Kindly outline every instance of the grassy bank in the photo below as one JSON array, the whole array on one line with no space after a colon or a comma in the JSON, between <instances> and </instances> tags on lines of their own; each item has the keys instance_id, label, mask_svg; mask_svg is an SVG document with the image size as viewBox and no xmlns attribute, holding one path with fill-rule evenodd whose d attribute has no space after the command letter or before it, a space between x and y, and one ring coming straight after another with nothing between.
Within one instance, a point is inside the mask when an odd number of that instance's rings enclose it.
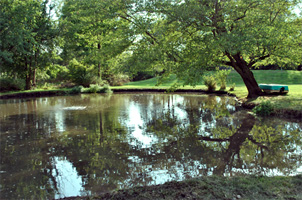
<instances>
[{"instance_id":1,"label":"grassy bank","mask_svg":"<svg viewBox=\"0 0 302 200\"><path fill-rule=\"evenodd\" d=\"M289 86L289 93L285 95L274 95L262 97L255 99L249 100L250 103L258 104L264 101L268 100L278 109L284 109L297 110L302 111L302 71L286 70L254 70L253 72L256 79L258 83L273 84L285 84ZM177 81L175 76L172 75L159 86L156 86L159 80L157 77L151 79L129 83L119 87L112 87L113 89L116 88L130 89L137 88L146 88L150 89L155 88L161 88L166 89L173 85ZM244 83L238 73L232 71L228 77L227 83L227 91L233 83L235 86L235 90L229 93L235 94L238 98L243 99L247 96L248 92ZM195 89L200 89L207 90L206 86L201 83L196 85ZM189 85L184 87L180 87L180 89L193 89Z\"/></svg>"},{"instance_id":2,"label":"grassy bank","mask_svg":"<svg viewBox=\"0 0 302 200\"><path fill-rule=\"evenodd\" d=\"M135 200L148 199L155 199L159 200L164 199L168 200L183 199L259 199L263 199L267 200L272 199L302 199L302 175L289 177L279 177L249 176L225 177L215 176L196 178L187 180L180 182L169 182L162 185L157 185L145 187L138 187L116 191L109 193L93 197L81 197L65 198L68 199L106 199L110 200L119 199Z\"/></svg>"},{"instance_id":3,"label":"grassy bank","mask_svg":"<svg viewBox=\"0 0 302 200\"><path fill-rule=\"evenodd\" d=\"M278 110L291 110L302 111L302 71L286 70L254 70L253 72L256 79L258 83L275 84L285 84L289 86L289 93L286 95L270 96L260 97L256 99L248 100L248 103L255 104L259 104L264 101L270 101L274 106ZM159 78L158 77L146 80L128 83L123 86L111 87L111 89L116 90L128 90L139 89L143 90L150 89L163 89L165 90L170 88L173 84L177 82L176 76L171 75L168 79L164 80L158 87ZM233 71L228 77L227 86L227 91L231 85L235 84L235 90L229 93L235 94L239 99L244 100L248 93L246 88L239 74ZM27 94L33 94L33 96L46 95L56 94L54 95L68 94L70 89L59 89L55 90L37 90L17 92L0 93L0 98L6 95L18 96L20 97L27 96L31 96ZM201 83L196 85L194 88L190 86L181 87L178 89L199 90L207 90L206 86Z\"/></svg>"}]
</instances>

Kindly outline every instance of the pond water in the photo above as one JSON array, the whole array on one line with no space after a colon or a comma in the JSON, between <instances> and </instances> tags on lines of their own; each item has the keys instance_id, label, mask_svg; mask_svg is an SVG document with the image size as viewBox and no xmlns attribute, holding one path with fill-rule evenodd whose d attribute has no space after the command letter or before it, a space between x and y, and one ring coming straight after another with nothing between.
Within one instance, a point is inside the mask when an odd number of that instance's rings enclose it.
<instances>
[{"instance_id":1,"label":"pond water","mask_svg":"<svg viewBox=\"0 0 302 200\"><path fill-rule=\"evenodd\" d=\"M234 98L191 94L169 94L145 93L141 94L83 95L22 99L0 100L0 142L1 158L0 174L1 178L0 191L1 199L33 199L58 198L107 192L116 189L164 183L170 181L202 176L217 175L231 176L251 174L272 176L279 175L294 175L302 173L302 143L301 139L302 121L294 122L276 118L257 118L245 111L237 108Z\"/></svg>"}]
</instances>

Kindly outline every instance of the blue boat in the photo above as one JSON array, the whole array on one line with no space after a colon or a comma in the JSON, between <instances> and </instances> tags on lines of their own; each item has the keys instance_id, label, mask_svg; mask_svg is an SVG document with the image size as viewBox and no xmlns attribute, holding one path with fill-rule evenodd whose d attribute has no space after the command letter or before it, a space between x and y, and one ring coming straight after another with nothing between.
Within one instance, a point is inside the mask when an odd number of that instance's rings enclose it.
<instances>
[{"instance_id":1,"label":"blue boat","mask_svg":"<svg viewBox=\"0 0 302 200\"><path fill-rule=\"evenodd\" d=\"M266 93L282 93L280 94L288 93L289 91L289 89L287 85L273 84L259 84L260 89L261 89Z\"/></svg>"}]
</instances>

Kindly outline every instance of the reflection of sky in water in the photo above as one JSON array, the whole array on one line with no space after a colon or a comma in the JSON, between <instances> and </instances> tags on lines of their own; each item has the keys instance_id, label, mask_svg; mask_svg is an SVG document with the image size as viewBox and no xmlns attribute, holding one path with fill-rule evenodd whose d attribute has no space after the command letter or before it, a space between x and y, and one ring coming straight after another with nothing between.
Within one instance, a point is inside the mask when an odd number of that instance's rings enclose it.
<instances>
[{"instance_id":1,"label":"reflection of sky in water","mask_svg":"<svg viewBox=\"0 0 302 200\"><path fill-rule=\"evenodd\" d=\"M127 115L128 119L124 119L120 118L121 123L128 128L132 138L135 138L136 140L129 139L131 145L136 145L140 144L142 148L148 148L157 143L159 139L155 135L151 134L146 134L146 126L145 122L151 121L152 117L151 112L157 112L156 109L157 106L162 106L159 110L160 113L162 108L163 108L167 111L173 110L175 116L177 116L177 119L184 122L187 118L187 113L183 109L173 105L183 104L184 99L185 98L177 95L170 96L172 97L162 104L163 105L154 105L153 102L149 102L147 109L147 114L144 116L141 109L142 105L136 102L129 102L129 106L127 108Z\"/></svg>"},{"instance_id":2,"label":"reflection of sky in water","mask_svg":"<svg viewBox=\"0 0 302 200\"><path fill-rule=\"evenodd\" d=\"M237 126L240 122L241 110L235 113L231 112L231 116L218 117L214 111L204 107L202 103L208 101L208 97L173 95L146 95L132 94L123 96L113 95L106 102L97 96L93 96L100 101L89 103L90 97L85 99L77 97L41 98L36 101L22 102L12 102L10 110L4 107L0 109L1 116L6 117L8 122L7 129L3 129L3 142L7 138L8 149L10 146L17 147L23 145L22 150L29 149L14 156L21 161L27 162L24 158L29 160L37 155L47 159L43 163L51 162L53 167L50 171L55 178L58 188L55 198L82 195L86 192L95 193L94 188L90 188L86 182L86 175L84 180L81 175L86 173L84 167L89 167L95 152L106 152L96 159L104 162L103 169L108 170L107 163L120 163L123 168L117 178L115 166L104 177L99 166L95 168L96 172L91 175L88 169L87 175L94 178L91 182L95 183L101 180L112 181L112 187L141 185L160 184L173 180L183 180L187 178L213 174L217 163L212 161L222 159L220 152L222 148L227 149L229 142L223 142L220 146L212 142L205 143L205 147L191 145L189 136L175 135L156 134L146 126L161 119L168 126L169 119L187 129L191 122L199 129L195 135L210 136L212 127L227 127L231 124ZM262 174L270 176L279 175L295 175L302 172L301 159L302 152L299 144L291 144L294 150L286 153L286 159L295 162L292 170L290 163L288 168L278 169L277 164L275 169L263 168L252 169L254 164L248 160L247 163L232 168L232 172L226 171L223 175L248 174ZM61 147L60 139L64 139L64 145L70 145L68 151L72 152L73 148L82 148L78 158L73 161L72 156L58 150L52 155L44 150L31 150L32 144L37 144L38 149L46 149L54 143ZM224 104L229 111L235 111L235 106L227 104L228 100L216 96L212 105L216 109L221 109L218 104ZM108 143L94 140L100 131L100 115L103 115L104 136ZM283 129L294 130L301 127L301 123L289 123L281 121ZM87 158L88 165L82 166L76 163L79 159ZM202 155L201 151L211 150L214 156L208 164L207 158L211 157L211 153ZM113 135L116 129L125 131L125 135ZM193 103L194 114L190 113L187 108ZM270 127L275 127L272 123L265 122ZM0 172L3 176L9 168ZM96 188L100 188L104 185L98 184ZM42 144L47 141L47 148ZM10 129L17 125L18 129ZM287 136L287 131L283 131L284 135ZM29 132L34 131L38 136ZM118 127L114 127L117 120ZM15 143L13 137L18 138ZM47 137L43 135L48 131ZM33 128L27 129L32 124ZM26 136L32 134L32 138ZM127 170L123 175L123 169ZM116 157L117 151L120 156ZM26 131L26 135L21 134ZM64 134L54 134L56 132ZM22 139L27 137L27 141ZM178 152L178 147L182 152ZM183 137L187 137L185 141Z\"/></svg>"},{"instance_id":3,"label":"reflection of sky in water","mask_svg":"<svg viewBox=\"0 0 302 200\"><path fill-rule=\"evenodd\" d=\"M72 163L67 160L63 158L55 157L53 161L54 168L52 172L52 174L55 178L57 183L58 190L56 194L55 198L62 198L72 196L76 196L83 195L84 188L82 186L83 184L81 178L76 170L73 166ZM87 194L87 190L85 193Z\"/></svg>"},{"instance_id":4,"label":"reflection of sky in water","mask_svg":"<svg viewBox=\"0 0 302 200\"><path fill-rule=\"evenodd\" d=\"M128 115L129 118L127 124L128 127L130 132L135 139L141 144L142 144L142 148L147 148L151 146L152 144L156 143L158 139L154 136L150 136L145 134L143 134L144 130L146 127L144 127L144 122L142 119L142 118L139 105L134 103L135 102L131 102L129 106ZM133 145L138 145L136 141L131 140L130 144Z\"/></svg>"}]
</instances>

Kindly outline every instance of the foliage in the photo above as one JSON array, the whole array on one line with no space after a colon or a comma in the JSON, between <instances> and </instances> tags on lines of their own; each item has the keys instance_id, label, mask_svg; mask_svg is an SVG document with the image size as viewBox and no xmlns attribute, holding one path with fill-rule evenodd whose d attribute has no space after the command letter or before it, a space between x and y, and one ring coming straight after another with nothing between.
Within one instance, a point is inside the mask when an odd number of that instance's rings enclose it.
<instances>
[{"instance_id":1,"label":"foliage","mask_svg":"<svg viewBox=\"0 0 302 200\"><path fill-rule=\"evenodd\" d=\"M155 72L150 70L146 71L139 71L135 73L133 73L132 77L132 81L137 81L149 79L155 77Z\"/></svg>"},{"instance_id":2,"label":"foliage","mask_svg":"<svg viewBox=\"0 0 302 200\"><path fill-rule=\"evenodd\" d=\"M215 91L216 89L216 82L217 84L216 79L216 77L212 75L205 75L207 76L203 76L204 83L206 86L208 91Z\"/></svg>"},{"instance_id":3,"label":"foliage","mask_svg":"<svg viewBox=\"0 0 302 200\"><path fill-rule=\"evenodd\" d=\"M257 115L264 116L269 116L274 110L274 105L269 101L264 101L262 102L254 108L253 107L253 112L257 114Z\"/></svg>"},{"instance_id":4,"label":"foliage","mask_svg":"<svg viewBox=\"0 0 302 200\"><path fill-rule=\"evenodd\" d=\"M75 92L79 92L78 91L82 93L110 93L112 92L109 86L109 85L104 84L106 85L101 86L97 84L89 84L91 85L87 88L81 87L82 86L78 87L75 87Z\"/></svg>"},{"instance_id":5,"label":"foliage","mask_svg":"<svg viewBox=\"0 0 302 200\"><path fill-rule=\"evenodd\" d=\"M67 67L63 65L55 64L53 64L49 66L46 72L49 77L49 79L55 80L59 80L62 81L67 79L69 75L69 71Z\"/></svg>"},{"instance_id":6,"label":"foliage","mask_svg":"<svg viewBox=\"0 0 302 200\"><path fill-rule=\"evenodd\" d=\"M111 86L122 86L124 84L129 82L130 80L129 81L129 76L124 74L119 73L117 74L113 74L109 76L108 81Z\"/></svg>"},{"instance_id":7,"label":"foliage","mask_svg":"<svg viewBox=\"0 0 302 200\"><path fill-rule=\"evenodd\" d=\"M78 94L82 92L83 88L83 86L76 86L74 87L70 90L67 92L70 94Z\"/></svg>"},{"instance_id":8,"label":"foliage","mask_svg":"<svg viewBox=\"0 0 302 200\"><path fill-rule=\"evenodd\" d=\"M288 1L278 0L273 2L264 0L256 1L195 1L197 0L183 1L168 0L166 1L156 0L147 2L139 1L131 13L122 17L132 22L140 34L140 39L136 44L133 55L137 57L149 58L141 61L151 68L155 65L159 65L169 73L175 73L180 81L184 81L187 84L194 85L199 82L203 71L216 66L230 66L239 73L248 90L248 97L256 97L263 94L257 83L251 71L252 67L265 64L274 63L289 63L297 65L301 62L301 28L301 16L296 16L292 10L300 1ZM140 13L147 13L145 16ZM294 46L298 48L291 48Z\"/></svg>"},{"instance_id":9,"label":"foliage","mask_svg":"<svg viewBox=\"0 0 302 200\"><path fill-rule=\"evenodd\" d=\"M106 83L101 90L100 92L103 93L112 93L112 91L109 86L110 85L106 85Z\"/></svg>"},{"instance_id":10,"label":"foliage","mask_svg":"<svg viewBox=\"0 0 302 200\"><path fill-rule=\"evenodd\" d=\"M1 28L0 35L1 40L0 45L0 57L1 71L7 72L25 80L26 80L26 89L31 89L31 87L36 85L36 77L38 69L43 69L55 58L55 45L56 41L55 39L58 33L54 23L50 19L50 14L53 8L51 4L47 5L49 0L29 0L25 1L3 0L0 7L0 16L1 20L0 24Z\"/></svg>"},{"instance_id":11,"label":"foliage","mask_svg":"<svg viewBox=\"0 0 302 200\"><path fill-rule=\"evenodd\" d=\"M216 79L218 83L219 85L220 83L220 90L225 90L226 88L226 84L228 75L230 74L231 70L218 70L215 75Z\"/></svg>"},{"instance_id":12,"label":"foliage","mask_svg":"<svg viewBox=\"0 0 302 200\"><path fill-rule=\"evenodd\" d=\"M25 89L25 81L21 79L7 78L0 78L0 92L10 91L23 90Z\"/></svg>"},{"instance_id":13,"label":"foliage","mask_svg":"<svg viewBox=\"0 0 302 200\"><path fill-rule=\"evenodd\" d=\"M127 47L131 44L131 37L129 34L130 28L129 30L128 22L122 20L118 17L118 13L120 10L124 10L124 2L118 0L110 1L86 0L75 0L69 1L65 0L62 9L62 14L60 18L60 27L63 33L64 43L62 55L66 62L75 58L81 62L94 67L94 75L105 80L111 75L117 58L120 54L124 52Z\"/></svg>"},{"instance_id":14,"label":"foliage","mask_svg":"<svg viewBox=\"0 0 302 200\"><path fill-rule=\"evenodd\" d=\"M235 89L236 84L234 83L232 83L230 87L229 91L234 91Z\"/></svg>"},{"instance_id":15,"label":"foliage","mask_svg":"<svg viewBox=\"0 0 302 200\"><path fill-rule=\"evenodd\" d=\"M71 81L78 85L83 85L81 86L87 87L91 84L95 84L98 83L98 79L94 73L95 71L93 66L88 66L83 64L79 62L75 59L74 59L70 61L68 66L69 72L69 77Z\"/></svg>"}]
</instances>

